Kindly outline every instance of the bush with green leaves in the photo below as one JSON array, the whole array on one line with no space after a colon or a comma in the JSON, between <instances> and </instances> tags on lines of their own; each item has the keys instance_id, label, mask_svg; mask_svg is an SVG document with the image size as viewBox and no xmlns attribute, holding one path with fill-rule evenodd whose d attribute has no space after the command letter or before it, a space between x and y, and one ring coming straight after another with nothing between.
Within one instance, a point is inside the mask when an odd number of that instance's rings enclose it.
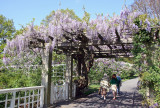
<instances>
[{"instance_id":1,"label":"bush with green leaves","mask_svg":"<svg viewBox=\"0 0 160 108\"><path fill-rule=\"evenodd\" d=\"M120 75L122 79L127 79L131 78L137 73L135 69L133 68L132 68L128 70L123 70L125 69L121 70L121 71Z\"/></svg>"},{"instance_id":2,"label":"bush with green leaves","mask_svg":"<svg viewBox=\"0 0 160 108\"><path fill-rule=\"evenodd\" d=\"M41 84L41 68L36 69L32 69L28 70L27 68L25 69L16 69L11 67L9 68L1 68L0 73L0 89L11 88L27 87L32 86L40 86Z\"/></svg>"},{"instance_id":3,"label":"bush with green leaves","mask_svg":"<svg viewBox=\"0 0 160 108\"><path fill-rule=\"evenodd\" d=\"M153 96L150 97L154 100L154 102L148 101L147 102L147 103L149 106L155 103L158 103L160 106L160 62L159 64L160 58L160 49L159 47L160 43L160 39L156 37L159 37L159 28L154 27L152 28L146 28L148 24L152 24L152 26L157 26L159 25L155 19L148 18L147 15L142 15L135 20L135 24L139 27L139 31L134 35L133 41L134 45L134 49L132 51L134 55L135 60L135 64L140 71L139 73L141 82L141 89L140 91L143 95L146 100L149 98L146 96L146 92L150 92L152 91Z\"/></svg>"}]
</instances>

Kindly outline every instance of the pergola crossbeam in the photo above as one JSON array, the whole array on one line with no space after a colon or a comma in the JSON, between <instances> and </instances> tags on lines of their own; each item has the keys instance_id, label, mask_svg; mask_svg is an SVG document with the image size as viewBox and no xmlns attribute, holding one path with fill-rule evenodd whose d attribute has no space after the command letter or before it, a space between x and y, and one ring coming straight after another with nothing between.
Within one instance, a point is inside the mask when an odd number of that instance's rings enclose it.
<instances>
[{"instance_id":1,"label":"pergola crossbeam","mask_svg":"<svg viewBox=\"0 0 160 108\"><path fill-rule=\"evenodd\" d=\"M115 33L117 38L116 42L110 42L104 39L104 37L99 34L98 33L98 37L100 41L100 42L95 40L91 41L83 32L84 31L80 31L79 33L70 32L72 33L66 32L66 35L65 33L64 37L66 40L65 42L57 43L57 48L56 46L57 53L59 49L60 50L59 52L71 53L72 54L76 55L80 54L87 53L87 55L95 54L94 55L96 56L93 58L109 58L115 58L123 55L123 57L128 57L130 53L131 56L131 52L132 44L134 43L126 42L121 41L120 35L119 34L117 30L118 29L115 29ZM92 47L94 48L89 48ZM74 41L75 40L77 41Z\"/></svg>"}]
</instances>

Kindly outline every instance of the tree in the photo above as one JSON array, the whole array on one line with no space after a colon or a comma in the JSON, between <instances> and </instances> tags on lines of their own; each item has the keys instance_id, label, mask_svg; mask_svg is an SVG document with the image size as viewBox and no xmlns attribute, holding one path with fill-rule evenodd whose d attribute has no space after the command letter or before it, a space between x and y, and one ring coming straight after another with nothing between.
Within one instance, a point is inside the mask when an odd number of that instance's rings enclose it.
<instances>
[{"instance_id":1,"label":"tree","mask_svg":"<svg viewBox=\"0 0 160 108\"><path fill-rule=\"evenodd\" d=\"M52 21L55 16L55 11L53 10L50 14L45 17L46 18L42 20L41 24L46 25L44 26L48 26L48 24ZM69 8L65 9L61 9L60 11L64 14L70 14L73 19L77 19L77 20L81 21L81 20L75 13L72 9L67 9Z\"/></svg>"},{"instance_id":2,"label":"tree","mask_svg":"<svg viewBox=\"0 0 160 108\"><path fill-rule=\"evenodd\" d=\"M6 39L12 39L13 37L13 33L14 35L15 29L14 24L12 20L6 18L5 16L1 15L0 16L0 60L3 56L2 51L3 53L6 42Z\"/></svg>"},{"instance_id":3,"label":"tree","mask_svg":"<svg viewBox=\"0 0 160 108\"><path fill-rule=\"evenodd\" d=\"M0 45L4 44L5 42L6 44L6 39L12 39L13 37L13 33L15 32L15 28L14 25L13 20L8 19L2 15L0 15Z\"/></svg>"},{"instance_id":4,"label":"tree","mask_svg":"<svg viewBox=\"0 0 160 108\"><path fill-rule=\"evenodd\" d=\"M136 10L148 15L153 18L153 17L156 18L160 19L160 1L158 0L135 0L133 4L132 3L131 7L134 12Z\"/></svg>"}]
</instances>

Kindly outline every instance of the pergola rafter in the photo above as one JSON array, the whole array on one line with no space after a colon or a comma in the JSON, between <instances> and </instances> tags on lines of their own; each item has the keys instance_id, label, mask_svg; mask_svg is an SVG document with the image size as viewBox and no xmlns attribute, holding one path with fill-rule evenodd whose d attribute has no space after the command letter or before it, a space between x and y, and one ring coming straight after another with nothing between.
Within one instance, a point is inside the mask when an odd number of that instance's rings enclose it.
<instances>
[{"instance_id":1,"label":"pergola rafter","mask_svg":"<svg viewBox=\"0 0 160 108\"><path fill-rule=\"evenodd\" d=\"M107 56L111 57L111 56L108 55L112 55L113 55L113 57L118 57L114 55L118 55L120 55L117 53L122 53L126 54L128 56L132 56L131 53L131 49L133 48L132 43L128 42L129 43L123 43L120 39L120 37L117 33L117 39L116 43L109 43L106 41L105 40L101 35L98 35L98 36L100 40L100 42L97 41L97 43L91 41L87 41L89 40L86 36L82 35L81 38L75 38L77 39L76 43L72 41L71 36L70 38L66 38L68 36L65 36L65 39L66 39L63 43L62 41L57 43L56 48L55 48L57 52L66 53L78 54L82 52L82 50L86 50L88 54L96 54L103 55L106 53L109 54L104 56L108 57ZM125 53L130 53L130 55L128 55ZM78 37L80 37L79 35ZM86 39L83 39L84 38Z\"/></svg>"}]
</instances>

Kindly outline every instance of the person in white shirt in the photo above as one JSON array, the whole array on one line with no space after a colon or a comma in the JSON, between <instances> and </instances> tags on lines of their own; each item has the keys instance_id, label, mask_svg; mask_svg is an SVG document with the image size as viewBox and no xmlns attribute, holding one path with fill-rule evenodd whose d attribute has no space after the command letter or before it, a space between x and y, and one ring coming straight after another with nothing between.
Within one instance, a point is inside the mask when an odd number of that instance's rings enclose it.
<instances>
[{"instance_id":1,"label":"person in white shirt","mask_svg":"<svg viewBox=\"0 0 160 108\"><path fill-rule=\"evenodd\" d=\"M106 95L108 91L109 93L109 83L107 75L104 75L104 76L101 81L100 84L101 88L100 86L101 91L100 89L101 93L101 97L103 98L103 96L105 101L106 99Z\"/></svg>"}]
</instances>

